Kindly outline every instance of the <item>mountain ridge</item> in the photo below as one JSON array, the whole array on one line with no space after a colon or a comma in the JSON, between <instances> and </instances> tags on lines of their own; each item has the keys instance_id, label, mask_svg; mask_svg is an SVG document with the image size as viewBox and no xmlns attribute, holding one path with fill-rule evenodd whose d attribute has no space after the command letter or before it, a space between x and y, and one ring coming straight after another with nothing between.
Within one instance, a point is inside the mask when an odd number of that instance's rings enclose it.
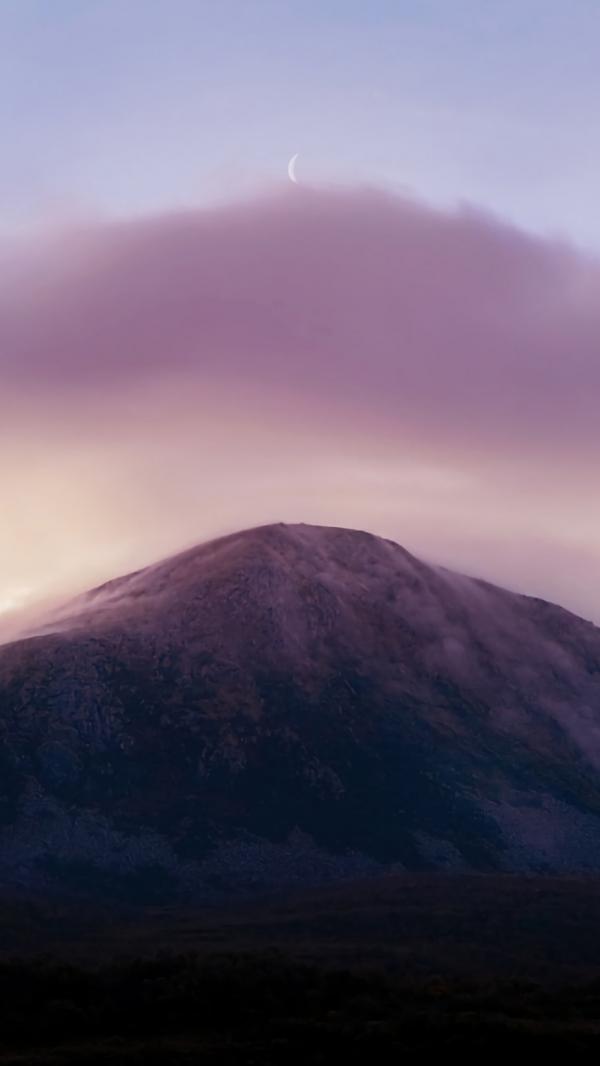
<instances>
[{"instance_id":1,"label":"mountain ridge","mask_svg":"<svg viewBox=\"0 0 600 1066\"><path fill-rule=\"evenodd\" d=\"M342 877L383 869L600 870L600 629L560 607L425 563L393 542L359 530L279 523L246 530L210 541L90 590L64 609L52 630L0 647L0 764L4 778L0 832L0 851L7 880L54 890L81 882L86 892L98 883L126 893L157 882L166 892L204 893Z\"/></svg>"}]
</instances>

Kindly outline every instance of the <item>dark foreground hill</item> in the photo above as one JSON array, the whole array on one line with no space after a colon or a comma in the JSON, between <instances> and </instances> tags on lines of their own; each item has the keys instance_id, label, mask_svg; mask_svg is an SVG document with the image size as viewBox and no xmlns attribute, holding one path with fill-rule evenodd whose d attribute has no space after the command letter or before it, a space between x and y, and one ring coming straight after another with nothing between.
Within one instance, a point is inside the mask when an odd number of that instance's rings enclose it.
<instances>
[{"instance_id":1,"label":"dark foreground hill","mask_svg":"<svg viewBox=\"0 0 600 1066\"><path fill-rule=\"evenodd\" d=\"M422 874L405 874L290 893L225 907L95 908L55 902L13 901L0 907L0 1063L15 1066L80 1066L104 1064L263 1064L343 1062L397 1064L403 1053L444 1052L476 1053L466 1061L506 1062L506 1054L597 1054L600 1047L600 904L597 878Z\"/></svg>"},{"instance_id":2,"label":"dark foreground hill","mask_svg":"<svg viewBox=\"0 0 600 1066\"><path fill-rule=\"evenodd\" d=\"M343 529L276 525L244 532L210 543L99 588L67 607L45 632L0 648L0 851L4 886L158 901L183 894L206 898L242 891L370 874L386 868L520 871L595 871L600 867L600 630L558 607L427 565L389 541Z\"/></svg>"},{"instance_id":3,"label":"dark foreground hill","mask_svg":"<svg viewBox=\"0 0 600 1066\"><path fill-rule=\"evenodd\" d=\"M458 1053L462 1061L504 1063L509 1055L593 1061L600 1049L600 989L597 981L558 989L537 986L526 980L449 983L439 978L409 983L384 970L338 969L267 953L263 955L164 956L150 960L127 960L91 969L43 960L38 964L11 962L0 969L0 983L3 993L0 1063L4 1066L96 1066L239 1066L324 1065L332 1060L360 1066L367 1060L382 1066L394 1066L408 1054L413 1061L425 1054Z\"/></svg>"}]
</instances>

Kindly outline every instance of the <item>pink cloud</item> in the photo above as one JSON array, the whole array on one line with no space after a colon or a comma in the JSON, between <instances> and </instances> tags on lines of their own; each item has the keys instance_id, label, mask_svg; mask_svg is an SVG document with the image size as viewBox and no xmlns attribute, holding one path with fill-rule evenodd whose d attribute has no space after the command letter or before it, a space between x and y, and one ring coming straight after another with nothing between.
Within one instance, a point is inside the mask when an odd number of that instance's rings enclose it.
<instances>
[{"instance_id":1,"label":"pink cloud","mask_svg":"<svg viewBox=\"0 0 600 1066\"><path fill-rule=\"evenodd\" d=\"M478 572L558 599L596 617L600 579L599 506L594 488L600 454L600 264L571 248L534 238L470 210L449 214L372 190L338 191L296 187L243 204L74 230L45 240L10 262L0 294L0 477L10 521L0 536L0 589L9 600L11 566L19 586L38 587L49 566L83 584L224 529L282 518L358 525L392 536L416 551Z\"/></svg>"},{"instance_id":2,"label":"pink cloud","mask_svg":"<svg viewBox=\"0 0 600 1066\"><path fill-rule=\"evenodd\" d=\"M473 420L482 436L494 435L510 446L515 435L530 442L535 433L565 442L596 438L596 390L600 384L600 266L567 248L540 241L470 212L447 215L375 191L341 192L295 189L247 204L104 227L70 235L50 245L17 296L0 306L1 374L14 380L39 374L58 387L92 381L110 384L185 368L202 380L245 380L268 387L295 388L341 404L359 401L383 416L444 424L462 436L465 418Z\"/></svg>"}]
</instances>

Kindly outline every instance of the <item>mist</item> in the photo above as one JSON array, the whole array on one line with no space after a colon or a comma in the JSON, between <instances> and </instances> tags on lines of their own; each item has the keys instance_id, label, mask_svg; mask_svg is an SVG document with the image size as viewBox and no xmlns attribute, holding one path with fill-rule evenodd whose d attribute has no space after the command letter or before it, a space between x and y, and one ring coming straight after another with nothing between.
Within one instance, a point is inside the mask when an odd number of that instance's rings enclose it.
<instances>
[{"instance_id":1,"label":"mist","mask_svg":"<svg viewBox=\"0 0 600 1066\"><path fill-rule=\"evenodd\" d=\"M421 557L563 604L589 618L600 619L600 501L595 490L600 444L597 399L600 382L600 263L563 243L535 238L470 208L446 213L375 189L270 189L252 201L129 222L105 222L64 228L3 251L0 302L0 478L5 518L0 529L0 637L37 599L60 598L213 536L269 521L303 521L363 528L395 539Z\"/></svg>"}]
</instances>

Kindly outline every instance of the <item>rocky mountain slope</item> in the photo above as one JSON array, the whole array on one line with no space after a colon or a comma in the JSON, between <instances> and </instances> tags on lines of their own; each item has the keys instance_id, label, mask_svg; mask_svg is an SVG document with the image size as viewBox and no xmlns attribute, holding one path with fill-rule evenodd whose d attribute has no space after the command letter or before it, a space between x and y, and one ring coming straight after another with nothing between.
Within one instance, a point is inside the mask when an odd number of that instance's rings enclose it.
<instances>
[{"instance_id":1,"label":"rocky mountain slope","mask_svg":"<svg viewBox=\"0 0 600 1066\"><path fill-rule=\"evenodd\" d=\"M0 875L4 888L112 894L125 898L161 899L183 894L198 896L359 875L383 869L599 870L600 862L600 629L560 608L425 564L397 545L362 532L322 527L273 525L219 539L107 584L68 605L43 632L0 648Z\"/></svg>"}]
</instances>

